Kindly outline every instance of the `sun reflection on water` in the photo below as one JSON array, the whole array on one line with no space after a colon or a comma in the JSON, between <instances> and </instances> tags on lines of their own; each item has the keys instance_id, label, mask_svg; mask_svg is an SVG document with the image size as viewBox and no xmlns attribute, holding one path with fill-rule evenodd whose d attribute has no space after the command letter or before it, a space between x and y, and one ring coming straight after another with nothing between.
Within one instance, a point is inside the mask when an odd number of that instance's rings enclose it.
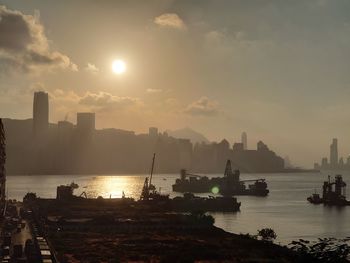
<instances>
[{"instance_id":1,"label":"sun reflection on water","mask_svg":"<svg viewBox=\"0 0 350 263\"><path fill-rule=\"evenodd\" d=\"M104 198L122 198L123 191L127 197L138 198L140 194L143 184L145 176L136 175L134 176L103 176L93 177L91 181L87 185L85 189L84 189L88 196L96 198L96 197L101 196Z\"/></svg>"}]
</instances>

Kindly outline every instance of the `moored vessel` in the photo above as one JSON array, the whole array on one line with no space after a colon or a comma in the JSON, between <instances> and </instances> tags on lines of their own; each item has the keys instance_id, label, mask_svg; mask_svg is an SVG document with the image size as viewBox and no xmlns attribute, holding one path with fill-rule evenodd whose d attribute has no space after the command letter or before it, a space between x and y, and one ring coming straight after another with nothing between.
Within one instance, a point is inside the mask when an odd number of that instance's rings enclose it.
<instances>
[{"instance_id":1,"label":"moored vessel","mask_svg":"<svg viewBox=\"0 0 350 263\"><path fill-rule=\"evenodd\" d=\"M240 195L245 195L264 196L268 195L269 191L265 179L240 180L240 174L239 170L232 171L231 162L230 160L227 160L224 176L211 178L194 174L187 173L187 170L181 170L181 174L179 179L177 179L175 183L172 187L173 191L178 192L206 193L208 192L219 193L225 196ZM250 183L248 182L253 182L247 186L246 183Z\"/></svg>"},{"instance_id":2,"label":"moored vessel","mask_svg":"<svg viewBox=\"0 0 350 263\"><path fill-rule=\"evenodd\" d=\"M350 205L350 201L347 200L345 194L346 184L343 180L341 175L336 175L334 181L331 181L330 176L328 176L328 180L323 183L322 193L322 197L321 198L319 194L315 193L307 198L308 201L313 204L321 204L333 206L345 206ZM334 190L333 188L334 185Z\"/></svg>"}]
</instances>

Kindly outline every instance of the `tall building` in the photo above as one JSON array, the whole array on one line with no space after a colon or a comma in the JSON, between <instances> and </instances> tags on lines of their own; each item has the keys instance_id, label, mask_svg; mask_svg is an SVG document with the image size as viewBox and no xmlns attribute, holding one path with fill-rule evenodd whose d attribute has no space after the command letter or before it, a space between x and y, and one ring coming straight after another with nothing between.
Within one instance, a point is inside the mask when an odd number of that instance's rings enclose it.
<instances>
[{"instance_id":1,"label":"tall building","mask_svg":"<svg viewBox=\"0 0 350 263\"><path fill-rule=\"evenodd\" d=\"M153 137L157 137L158 135L158 128L154 127L150 127L149 130L149 136Z\"/></svg>"},{"instance_id":2,"label":"tall building","mask_svg":"<svg viewBox=\"0 0 350 263\"><path fill-rule=\"evenodd\" d=\"M74 127L73 123L71 123L67 121L59 121L57 127L58 138L60 143L69 141L73 133L73 129Z\"/></svg>"},{"instance_id":3,"label":"tall building","mask_svg":"<svg viewBox=\"0 0 350 263\"><path fill-rule=\"evenodd\" d=\"M261 141L260 140L257 144L257 151L269 151L269 150L266 144L265 144Z\"/></svg>"},{"instance_id":4,"label":"tall building","mask_svg":"<svg viewBox=\"0 0 350 263\"><path fill-rule=\"evenodd\" d=\"M87 112L80 112L82 113L77 113L77 132L82 135L86 134L92 134L95 129L95 113Z\"/></svg>"},{"instance_id":5,"label":"tall building","mask_svg":"<svg viewBox=\"0 0 350 263\"><path fill-rule=\"evenodd\" d=\"M243 132L241 136L241 142L243 145L243 149L246 150L247 150L247 133L245 132Z\"/></svg>"},{"instance_id":6,"label":"tall building","mask_svg":"<svg viewBox=\"0 0 350 263\"><path fill-rule=\"evenodd\" d=\"M327 169L328 167L328 160L325 156L323 159L322 157L321 164L323 169Z\"/></svg>"},{"instance_id":7,"label":"tall building","mask_svg":"<svg viewBox=\"0 0 350 263\"><path fill-rule=\"evenodd\" d=\"M336 138L333 138L332 144L330 146L330 164L331 168L336 168L338 165L338 142Z\"/></svg>"},{"instance_id":8,"label":"tall building","mask_svg":"<svg viewBox=\"0 0 350 263\"><path fill-rule=\"evenodd\" d=\"M34 93L33 112L33 130L35 135L42 133L47 131L49 126L49 104L48 93L39 91L41 92L36 92Z\"/></svg>"}]
</instances>

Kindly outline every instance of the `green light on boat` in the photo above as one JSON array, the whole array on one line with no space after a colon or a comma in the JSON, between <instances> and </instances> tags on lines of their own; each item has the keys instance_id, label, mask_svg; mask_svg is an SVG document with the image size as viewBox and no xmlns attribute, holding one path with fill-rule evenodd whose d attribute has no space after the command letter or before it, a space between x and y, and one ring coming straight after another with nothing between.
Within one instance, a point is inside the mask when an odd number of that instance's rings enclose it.
<instances>
[{"instance_id":1,"label":"green light on boat","mask_svg":"<svg viewBox=\"0 0 350 263\"><path fill-rule=\"evenodd\" d=\"M214 186L211 190L212 193L214 194L218 194L219 192L219 188L216 186Z\"/></svg>"}]
</instances>

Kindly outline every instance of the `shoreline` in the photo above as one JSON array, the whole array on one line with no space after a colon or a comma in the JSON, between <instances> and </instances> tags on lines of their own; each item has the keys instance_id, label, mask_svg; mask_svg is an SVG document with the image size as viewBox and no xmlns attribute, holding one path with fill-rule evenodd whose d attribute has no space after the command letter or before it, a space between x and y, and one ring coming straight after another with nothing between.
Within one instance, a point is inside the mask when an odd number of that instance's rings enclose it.
<instances>
[{"instance_id":1,"label":"shoreline","mask_svg":"<svg viewBox=\"0 0 350 263\"><path fill-rule=\"evenodd\" d=\"M58 259L62 260L67 258L81 262L89 262L93 260L104 262L111 258L116 258L123 262L129 261L148 262L152 261L159 262L171 262L175 258L180 262L208 261L213 262L221 261L240 262L254 262L258 261L271 262L295 262L299 259L299 255L287 247L255 239L249 235L230 233L214 225L209 216L205 214L190 213L166 213L158 211L130 209L122 204L116 206L116 201L112 201L100 199L78 200L70 200L42 199L38 198L24 201L25 210L32 213L24 213L27 217L38 230L38 235L42 236L47 233L45 237L51 245Z\"/></svg>"},{"instance_id":2,"label":"shoreline","mask_svg":"<svg viewBox=\"0 0 350 263\"><path fill-rule=\"evenodd\" d=\"M31 174L25 173L15 174L7 173L7 176L69 176L122 176L145 175L149 173L146 171L147 172L133 173L122 172L108 173L41 173ZM302 173L319 173L323 172L319 170L306 169L304 170L287 170L283 171L265 172L243 172L240 174L272 174L270 175L279 174ZM157 174L168 175L178 175L181 173L177 172L160 172ZM202 175L216 175L221 174L221 172L217 172L207 173L197 172ZM344 171L333 171L336 172L346 172Z\"/></svg>"}]
</instances>

